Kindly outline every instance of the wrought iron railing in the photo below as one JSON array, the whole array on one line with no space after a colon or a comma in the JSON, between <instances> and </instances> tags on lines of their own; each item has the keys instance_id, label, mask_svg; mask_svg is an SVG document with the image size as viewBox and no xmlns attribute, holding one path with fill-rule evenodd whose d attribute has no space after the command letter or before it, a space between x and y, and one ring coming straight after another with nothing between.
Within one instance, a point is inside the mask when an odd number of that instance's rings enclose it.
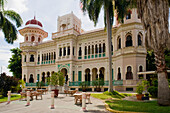
<instances>
[{"instance_id":1,"label":"wrought iron railing","mask_svg":"<svg viewBox=\"0 0 170 113\"><path fill-rule=\"evenodd\" d=\"M122 86L123 84L123 80L113 80L113 86ZM80 86L83 81L75 81L73 82L69 82L69 86ZM93 81L86 81L86 85L89 86L94 86L93 83ZM108 86L109 85L109 81L103 81L105 82L101 85L99 86Z\"/></svg>"},{"instance_id":2,"label":"wrought iron railing","mask_svg":"<svg viewBox=\"0 0 170 113\"><path fill-rule=\"evenodd\" d=\"M25 86L30 86L30 87L34 86L38 86L38 83L26 83ZM48 84L46 83L41 83L41 86L48 86Z\"/></svg>"}]
</instances>

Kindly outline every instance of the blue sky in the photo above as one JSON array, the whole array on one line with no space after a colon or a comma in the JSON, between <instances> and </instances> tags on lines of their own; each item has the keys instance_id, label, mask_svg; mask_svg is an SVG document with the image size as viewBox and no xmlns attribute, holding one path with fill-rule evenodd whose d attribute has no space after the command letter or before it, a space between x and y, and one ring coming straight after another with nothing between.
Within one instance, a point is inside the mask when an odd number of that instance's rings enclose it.
<instances>
[{"instance_id":1,"label":"blue sky","mask_svg":"<svg viewBox=\"0 0 170 113\"><path fill-rule=\"evenodd\" d=\"M43 25L44 30L48 32L48 38L43 41L52 39L51 38L51 35L52 33L57 31L57 17L60 16L73 12L77 17L81 19L82 23L82 29L84 29L86 31L104 27L103 16L103 12L100 13L100 15L98 23L96 27L94 27L94 25L92 21L90 21L87 14L85 16L82 12L80 8L80 0L35 0L7 0L7 2L5 5L5 9L11 10L11 9L15 11L20 14L21 18L22 18L24 23L22 27L24 27L25 24L28 20L33 19L34 15L36 15L36 19L40 21ZM11 56L11 54L10 49L18 47L20 42L23 42L23 38L18 32L18 38L14 43L13 45L9 44L4 40L4 36L2 32L0 30L0 67L1 67L2 67L2 72L6 72L8 75L12 75L12 74L7 68L9 59ZM1 68L0 69L0 73L1 72Z\"/></svg>"}]
</instances>

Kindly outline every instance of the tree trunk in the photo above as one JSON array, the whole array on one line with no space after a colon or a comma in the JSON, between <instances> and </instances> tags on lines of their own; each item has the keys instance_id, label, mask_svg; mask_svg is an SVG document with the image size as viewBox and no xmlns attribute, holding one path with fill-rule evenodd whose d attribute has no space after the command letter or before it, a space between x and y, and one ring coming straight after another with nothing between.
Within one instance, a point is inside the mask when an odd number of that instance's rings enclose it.
<instances>
[{"instance_id":1,"label":"tree trunk","mask_svg":"<svg viewBox=\"0 0 170 113\"><path fill-rule=\"evenodd\" d=\"M164 105L165 106L170 105L170 93L168 83L168 81L166 77L168 75L164 72L158 72L158 104L160 105Z\"/></svg>"},{"instance_id":2,"label":"tree trunk","mask_svg":"<svg viewBox=\"0 0 170 113\"><path fill-rule=\"evenodd\" d=\"M144 28L145 34L146 32L145 39L145 44L147 48L154 50L155 58L155 63L157 68L158 78L158 104L161 105L170 105L170 91L168 81L166 77L167 77L167 74L165 60L164 52L167 47L169 36L169 29L168 31L169 25L168 27L169 7L168 0L137 0L137 2L138 14L141 19Z\"/></svg>"},{"instance_id":3,"label":"tree trunk","mask_svg":"<svg viewBox=\"0 0 170 113\"><path fill-rule=\"evenodd\" d=\"M108 65L109 79L109 86L108 91L111 92L113 91L112 74L112 59L111 48L112 36L111 38L112 34L112 31L111 24L109 16L109 8L107 8L106 13L107 28L107 40L108 46L107 47L108 57L108 61L109 65Z\"/></svg>"}]
</instances>

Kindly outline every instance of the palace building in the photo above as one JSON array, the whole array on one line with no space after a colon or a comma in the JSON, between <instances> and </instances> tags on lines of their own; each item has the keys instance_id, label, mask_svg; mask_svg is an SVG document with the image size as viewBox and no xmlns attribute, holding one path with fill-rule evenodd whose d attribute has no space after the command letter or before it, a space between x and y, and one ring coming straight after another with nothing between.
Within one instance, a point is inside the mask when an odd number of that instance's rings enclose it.
<instances>
[{"instance_id":1,"label":"palace building","mask_svg":"<svg viewBox=\"0 0 170 113\"><path fill-rule=\"evenodd\" d=\"M22 78L26 83L26 88L37 88L36 83L42 81L46 83L47 82L46 77L50 77L52 73L60 71L64 74L67 84L69 88L74 89L81 90L80 83L83 81L89 81L89 89L92 91L96 90L94 86L90 83L98 78L104 79L104 84L101 90L107 90L109 81L108 68L108 64L107 37L107 33L103 28L90 31L87 32L82 30L81 25L81 20L72 13L63 16L58 17L57 24L57 32L52 33L52 40L43 42L43 39L48 38L48 34L45 30L44 32L42 23L35 19L35 18L26 22L25 26L21 29L19 31L22 36L24 36L24 42L20 43L20 47L22 51ZM112 29L112 66L113 88L119 91L135 91L137 83L142 80L146 79L146 75L137 75L137 71L138 72L146 71L146 55L145 40L144 31L142 26L141 21L138 17L136 9L131 9L128 14L124 19L124 24L120 24L116 23ZM45 83L44 87L47 87Z\"/></svg>"}]
</instances>

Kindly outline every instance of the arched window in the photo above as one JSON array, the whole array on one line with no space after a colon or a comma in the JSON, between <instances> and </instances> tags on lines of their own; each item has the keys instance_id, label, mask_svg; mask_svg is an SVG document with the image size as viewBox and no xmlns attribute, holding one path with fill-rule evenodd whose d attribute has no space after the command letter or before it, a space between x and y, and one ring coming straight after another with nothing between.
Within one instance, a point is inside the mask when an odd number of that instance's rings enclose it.
<instances>
[{"instance_id":1,"label":"arched window","mask_svg":"<svg viewBox=\"0 0 170 113\"><path fill-rule=\"evenodd\" d=\"M31 74L30 76L29 83L34 83L33 75Z\"/></svg>"},{"instance_id":2,"label":"arched window","mask_svg":"<svg viewBox=\"0 0 170 113\"><path fill-rule=\"evenodd\" d=\"M106 49L105 44L105 43L103 43L103 53L105 53L105 47Z\"/></svg>"},{"instance_id":3,"label":"arched window","mask_svg":"<svg viewBox=\"0 0 170 113\"><path fill-rule=\"evenodd\" d=\"M87 46L85 46L85 55L87 55Z\"/></svg>"},{"instance_id":4,"label":"arched window","mask_svg":"<svg viewBox=\"0 0 170 113\"><path fill-rule=\"evenodd\" d=\"M24 79L23 79L26 83L26 75L24 75Z\"/></svg>"},{"instance_id":5,"label":"arched window","mask_svg":"<svg viewBox=\"0 0 170 113\"><path fill-rule=\"evenodd\" d=\"M54 51L54 59L56 59L56 53Z\"/></svg>"},{"instance_id":6,"label":"arched window","mask_svg":"<svg viewBox=\"0 0 170 113\"><path fill-rule=\"evenodd\" d=\"M113 45L111 41L111 50L113 53Z\"/></svg>"},{"instance_id":7,"label":"arched window","mask_svg":"<svg viewBox=\"0 0 170 113\"><path fill-rule=\"evenodd\" d=\"M121 75L120 66L118 69L118 73L117 80L121 80Z\"/></svg>"},{"instance_id":8,"label":"arched window","mask_svg":"<svg viewBox=\"0 0 170 113\"><path fill-rule=\"evenodd\" d=\"M26 56L25 54L24 62L26 62Z\"/></svg>"},{"instance_id":9,"label":"arched window","mask_svg":"<svg viewBox=\"0 0 170 113\"><path fill-rule=\"evenodd\" d=\"M38 55L38 63L40 60L40 55Z\"/></svg>"},{"instance_id":10,"label":"arched window","mask_svg":"<svg viewBox=\"0 0 170 113\"><path fill-rule=\"evenodd\" d=\"M129 34L126 38L126 47L132 46L133 45L132 40L132 36L130 35Z\"/></svg>"},{"instance_id":11,"label":"arched window","mask_svg":"<svg viewBox=\"0 0 170 113\"><path fill-rule=\"evenodd\" d=\"M66 47L63 48L64 53L63 56L66 56Z\"/></svg>"},{"instance_id":12,"label":"arched window","mask_svg":"<svg viewBox=\"0 0 170 113\"><path fill-rule=\"evenodd\" d=\"M49 60L51 60L51 56L49 52Z\"/></svg>"},{"instance_id":13,"label":"arched window","mask_svg":"<svg viewBox=\"0 0 170 113\"><path fill-rule=\"evenodd\" d=\"M99 43L99 53L102 53L101 43L100 45Z\"/></svg>"},{"instance_id":14,"label":"arched window","mask_svg":"<svg viewBox=\"0 0 170 113\"><path fill-rule=\"evenodd\" d=\"M26 41L28 41L28 35L26 38Z\"/></svg>"},{"instance_id":15,"label":"arched window","mask_svg":"<svg viewBox=\"0 0 170 113\"><path fill-rule=\"evenodd\" d=\"M60 48L59 55L60 56L62 56L62 48Z\"/></svg>"},{"instance_id":16,"label":"arched window","mask_svg":"<svg viewBox=\"0 0 170 113\"><path fill-rule=\"evenodd\" d=\"M81 46L80 48L79 46L79 56L82 56Z\"/></svg>"},{"instance_id":17,"label":"arched window","mask_svg":"<svg viewBox=\"0 0 170 113\"><path fill-rule=\"evenodd\" d=\"M119 36L117 42L118 43L117 47L119 48L117 49L121 49L121 38Z\"/></svg>"},{"instance_id":18,"label":"arched window","mask_svg":"<svg viewBox=\"0 0 170 113\"><path fill-rule=\"evenodd\" d=\"M46 59L48 62L48 54L47 52Z\"/></svg>"},{"instance_id":19,"label":"arched window","mask_svg":"<svg viewBox=\"0 0 170 113\"><path fill-rule=\"evenodd\" d=\"M139 66L139 72L143 72L143 67L141 66ZM143 79L143 74L140 74L139 77L139 79Z\"/></svg>"},{"instance_id":20,"label":"arched window","mask_svg":"<svg viewBox=\"0 0 170 113\"><path fill-rule=\"evenodd\" d=\"M51 60L53 60L53 52L51 52Z\"/></svg>"},{"instance_id":21,"label":"arched window","mask_svg":"<svg viewBox=\"0 0 170 113\"><path fill-rule=\"evenodd\" d=\"M30 58L30 62L34 62L34 55L31 55Z\"/></svg>"},{"instance_id":22,"label":"arched window","mask_svg":"<svg viewBox=\"0 0 170 113\"><path fill-rule=\"evenodd\" d=\"M92 45L92 54L94 54L94 45Z\"/></svg>"},{"instance_id":23,"label":"arched window","mask_svg":"<svg viewBox=\"0 0 170 113\"><path fill-rule=\"evenodd\" d=\"M43 57L43 53L42 56L42 62L44 60Z\"/></svg>"},{"instance_id":24,"label":"arched window","mask_svg":"<svg viewBox=\"0 0 170 113\"><path fill-rule=\"evenodd\" d=\"M129 79L133 79L133 75L131 66L128 66L127 68L126 79L128 80Z\"/></svg>"},{"instance_id":25,"label":"arched window","mask_svg":"<svg viewBox=\"0 0 170 113\"><path fill-rule=\"evenodd\" d=\"M45 82L45 72L43 72L42 75L42 82Z\"/></svg>"},{"instance_id":26,"label":"arched window","mask_svg":"<svg viewBox=\"0 0 170 113\"><path fill-rule=\"evenodd\" d=\"M46 61L46 54L44 54L44 61Z\"/></svg>"},{"instance_id":27,"label":"arched window","mask_svg":"<svg viewBox=\"0 0 170 113\"><path fill-rule=\"evenodd\" d=\"M138 46L142 46L142 39L140 33L138 36Z\"/></svg>"},{"instance_id":28,"label":"arched window","mask_svg":"<svg viewBox=\"0 0 170 113\"><path fill-rule=\"evenodd\" d=\"M95 48L95 52L97 55L98 51L98 47L96 43Z\"/></svg>"},{"instance_id":29,"label":"arched window","mask_svg":"<svg viewBox=\"0 0 170 113\"><path fill-rule=\"evenodd\" d=\"M73 57L75 53L75 51L74 53L75 49L73 46L72 50L73 48Z\"/></svg>"},{"instance_id":30,"label":"arched window","mask_svg":"<svg viewBox=\"0 0 170 113\"><path fill-rule=\"evenodd\" d=\"M35 38L33 35L31 38L31 42L34 42Z\"/></svg>"},{"instance_id":31,"label":"arched window","mask_svg":"<svg viewBox=\"0 0 170 113\"><path fill-rule=\"evenodd\" d=\"M67 51L68 49L67 54L68 55L70 55L70 46L68 46Z\"/></svg>"},{"instance_id":32,"label":"arched window","mask_svg":"<svg viewBox=\"0 0 170 113\"><path fill-rule=\"evenodd\" d=\"M38 41L39 43L41 39L41 38L39 36Z\"/></svg>"},{"instance_id":33,"label":"arched window","mask_svg":"<svg viewBox=\"0 0 170 113\"><path fill-rule=\"evenodd\" d=\"M88 46L88 56L90 53L90 46Z\"/></svg>"}]
</instances>

